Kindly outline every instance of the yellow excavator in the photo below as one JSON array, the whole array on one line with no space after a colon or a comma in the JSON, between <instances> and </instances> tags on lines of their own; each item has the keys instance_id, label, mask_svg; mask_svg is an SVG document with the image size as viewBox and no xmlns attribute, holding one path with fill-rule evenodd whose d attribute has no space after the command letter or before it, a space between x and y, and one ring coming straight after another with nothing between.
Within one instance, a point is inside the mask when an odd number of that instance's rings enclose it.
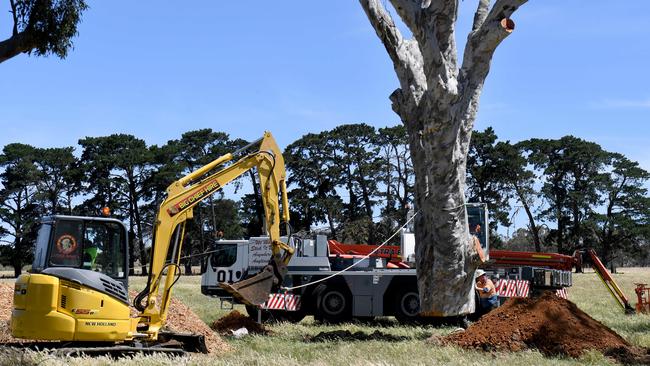
<instances>
[{"instance_id":1,"label":"yellow excavator","mask_svg":"<svg viewBox=\"0 0 650 366\"><path fill-rule=\"evenodd\" d=\"M264 303L272 290L280 286L294 249L280 240L280 223L285 222L290 236L285 166L281 152L271 134L267 131L263 137L235 152L226 154L176 181L167 188L167 197L160 205L154 225L149 275L145 288L134 299L133 304L140 314L134 317L130 316L127 268L128 243L124 224L118 220L106 218L66 216L51 216L44 219L37 238L34 263L31 273L21 275L16 281L11 326L12 335L16 338L73 342L78 345L117 344L121 347L148 348L171 344L188 351L207 351L202 337L166 332L162 330L167 317L172 289L180 274L179 264L187 220L193 218L193 208L200 202L251 169L257 169L267 228L273 255L266 267L254 276L234 284L222 284L221 286L246 305L258 305ZM237 157L237 162L221 167Z\"/></svg>"}]
</instances>

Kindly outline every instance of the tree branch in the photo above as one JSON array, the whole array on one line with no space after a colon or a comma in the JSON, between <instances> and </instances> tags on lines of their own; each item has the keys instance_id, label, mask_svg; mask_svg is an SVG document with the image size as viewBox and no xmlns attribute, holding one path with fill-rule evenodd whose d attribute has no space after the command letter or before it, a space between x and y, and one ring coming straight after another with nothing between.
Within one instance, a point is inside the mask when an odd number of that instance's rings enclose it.
<instances>
[{"instance_id":1,"label":"tree branch","mask_svg":"<svg viewBox=\"0 0 650 366\"><path fill-rule=\"evenodd\" d=\"M424 71L428 82L427 91L434 94L434 99L439 99L457 95L457 76L458 72L457 51L455 41L455 24L457 16L458 0L440 0L435 2L427 1L401 0L390 0L404 22L411 31L418 42L420 51L422 55Z\"/></svg>"},{"instance_id":2,"label":"tree branch","mask_svg":"<svg viewBox=\"0 0 650 366\"><path fill-rule=\"evenodd\" d=\"M424 3L422 5L418 4L418 0L389 0L406 26L415 34L418 30L418 26L417 18L421 15Z\"/></svg>"},{"instance_id":3,"label":"tree branch","mask_svg":"<svg viewBox=\"0 0 650 366\"><path fill-rule=\"evenodd\" d=\"M460 77L463 87L475 88L482 85L489 71L490 62L497 47L505 38L513 32L515 24L509 17L521 6L528 0L497 0L495 4L486 16L489 0L480 0L475 16L473 30L469 35L463 58L463 63L460 72Z\"/></svg>"},{"instance_id":4,"label":"tree branch","mask_svg":"<svg viewBox=\"0 0 650 366\"><path fill-rule=\"evenodd\" d=\"M457 107L466 111L466 115L476 115L478 108L478 103L483 84L488 74L493 54L500 43L514 31L514 23L509 16L528 0L497 0L492 9L486 15L489 0L481 0L479 4L474 19L473 29L468 36L468 40L465 48L462 65L459 76L459 84L462 91L462 99ZM463 140L469 140L473 126L473 119L465 118L460 120L464 125L457 126L462 133Z\"/></svg>"},{"instance_id":5,"label":"tree branch","mask_svg":"<svg viewBox=\"0 0 650 366\"><path fill-rule=\"evenodd\" d=\"M30 37L25 32L21 32L5 40L0 42L0 63L5 61L22 53L28 52L34 48L29 39Z\"/></svg>"},{"instance_id":6,"label":"tree branch","mask_svg":"<svg viewBox=\"0 0 650 366\"><path fill-rule=\"evenodd\" d=\"M18 34L18 19L16 5L14 0L10 0L10 3L13 20L13 24L12 35L15 36Z\"/></svg>"},{"instance_id":7,"label":"tree branch","mask_svg":"<svg viewBox=\"0 0 650 366\"><path fill-rule=\"evenodd\" d=\"M476 12L474 16L472 31L474 31L481 27L487 17L489 10L490 0L479 0L479 3Z\"/></svg>"},{"instance_id":8,"label":"tree branch","mask_svg":"<svg viewBox=\"0 0 650 366\"><path fill-rule=\"evenodd\" d=\"M455 41L455 26L457 18L458 8L458 0L445 0L436 2L438 6L436 10L431 8L424 10L426 14L427 32L426 41L423 43L427 50L422 52L425 60L425 73L428 78L430 90L440 90L435 94L436 98L453 97L458 94L458 64L457 49Z\"/></svg>"},{"instance_id":9,"label":"tree branch","mask_svg":"<svg viewBox=\"0 0 650 366\"><path fill-rule=\"evenodd\" d=\"M521 6L527 2L527 0L497 0L495 4L492 8L489 14L489 18L493 20L500 20L504 18L508 18Z\"/></svg>"},{"instance_id":10,"label":"tree branch","mask_svg":"<svg viewBox=\"0 0 650 366\"><path fill-rule=\"evenodd\" d=\"M398 110L410 104L413 107L417 106L426 88L426 81L424 73L422 56L417 44L414 40L404 40L401 34L390 15L383 6L379 0L360 0L360 3L364 10L370 22L388 53L393 63L401 88L395 91L391 96L393 103L393 109L400 115L404 115Z\"/></svg>"}]
</instances>

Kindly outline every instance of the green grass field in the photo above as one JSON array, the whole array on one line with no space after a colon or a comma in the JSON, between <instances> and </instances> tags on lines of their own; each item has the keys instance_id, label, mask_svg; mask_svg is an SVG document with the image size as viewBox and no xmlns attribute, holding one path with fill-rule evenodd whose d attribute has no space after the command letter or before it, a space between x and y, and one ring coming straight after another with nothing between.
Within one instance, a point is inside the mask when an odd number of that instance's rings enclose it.
<instances>
[{"instance_id":1,"label":"green grass field","mask_svg":"<svg viewBox=\"0 0 650 366\"><path fill-rule=\"evenodd\" d=\"M446 346L435 346L425 340L432 334L443 335L453 331L452 327L438 328L400 325L391 319L384 319L380 322L331 326L317 324L309 317L298 324L282 324L269 326L273 333L269 336L250 336L239 340L227 339L233 350L219 356L195 355L178 358L171 358L164 356L140 356L115 361L108 358L57 358L44 354L33 352L22 354L13 353L4 355L0 352L0 364L89 365L140 365L144 364L187 365L267 365L271 364L292 365L454 365L498 365L502 366L531 365L607 365L615 364L596 352L588 353L578 360L562 358L547 358L536 352L529 351L517 353L485 353ZM569 298L593 317L612 328L633 344L650 348L650 316L644 315L625 316L594 273L574 274L574 285L569 291ZM209 323L229 312L221 309L218 300L203 296L200 292L200 277L182 277L175 289L174 295L181 299L193 309L205 322ZM304 341L305 336L338 329L360 330L369 333L376 330L395 335L408 337L407 341L395 342L382 341L309 343ZM634 304L634 283L650 281L650 269L624 268L614 277ZM132 288L141 288L144 284L144 277L132 278Z\"/></svg>"}]
</instances>

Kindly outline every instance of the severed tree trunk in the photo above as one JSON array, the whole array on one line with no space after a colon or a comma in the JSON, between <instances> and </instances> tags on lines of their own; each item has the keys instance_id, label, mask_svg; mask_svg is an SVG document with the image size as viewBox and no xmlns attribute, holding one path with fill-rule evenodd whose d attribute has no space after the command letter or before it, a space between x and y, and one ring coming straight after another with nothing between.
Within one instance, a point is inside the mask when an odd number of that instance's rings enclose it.
<instances>
[{"instance_id":1,"label":"severed tree trunk","mask_svg":"<svg viewBox=\"0 0 650 366\"><path fill-rule=\"evenodd\" d=\"M474 273L481 260L481 256L470 238L464 205L466 159L480 95L495 49L514 29L514 23L509 16L527 0L497 0L492 7L489 0L478 0L478 6L461 65L458 60L455 39L455 25L458 8L458 0L389 0L414 37L405 40L380 0L360 0L361 5L392 60L400 85L390 96L393 109L400 117L407 129L415 176L415 201L420 213L415 222L417 273L422 314L430 316L452 316L474 312Z\"/></svg>"}]
</instances>

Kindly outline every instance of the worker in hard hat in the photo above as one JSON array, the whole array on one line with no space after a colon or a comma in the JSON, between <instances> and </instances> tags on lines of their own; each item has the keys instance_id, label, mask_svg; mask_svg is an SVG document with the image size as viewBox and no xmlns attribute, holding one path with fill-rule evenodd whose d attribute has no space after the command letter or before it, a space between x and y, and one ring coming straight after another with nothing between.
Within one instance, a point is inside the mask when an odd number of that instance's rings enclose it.
<instances>
[{"instance_id":1,"label":"worker in hard hat","mask_svg":"<svg viewBox=\"0 0 650 366\"><path fill-rule=\"evenodd\" d=\"M487 313L492 310L499 306L499 302L494 283L490 280L484 270L478 269L475 274L476 282L475 288L479 295L479 305L480 309L476 309L481 315Z\"/></svg>"}]
</instances>

